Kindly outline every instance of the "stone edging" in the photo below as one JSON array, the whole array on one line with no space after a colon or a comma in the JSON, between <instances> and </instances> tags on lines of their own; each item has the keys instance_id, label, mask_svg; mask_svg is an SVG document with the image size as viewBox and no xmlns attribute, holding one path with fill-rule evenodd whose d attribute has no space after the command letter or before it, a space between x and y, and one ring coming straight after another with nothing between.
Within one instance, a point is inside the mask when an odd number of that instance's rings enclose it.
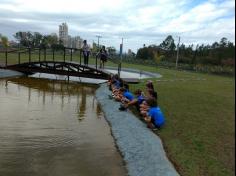
<instances>
[{"instance_id":1,"label":"stone edging","mask_svg":"<svg viewBox=\"0 0 236 176\"><path fill-rule=\"evenodd\" d=\"M137 118L129 111L119 111L119 103L113 100L108 98L110 92L105 84L101 84L99 88L96 91L96 97L101 106L104 113L105 117L111 126L111 130L117 145L120 151L127 166L128 175L133 176L174 176L179 175L173 166L169 161L163 148L162 142L158 136L154 134L151 130L146 127L146 125Z\"/></svg>"}]
</instances>

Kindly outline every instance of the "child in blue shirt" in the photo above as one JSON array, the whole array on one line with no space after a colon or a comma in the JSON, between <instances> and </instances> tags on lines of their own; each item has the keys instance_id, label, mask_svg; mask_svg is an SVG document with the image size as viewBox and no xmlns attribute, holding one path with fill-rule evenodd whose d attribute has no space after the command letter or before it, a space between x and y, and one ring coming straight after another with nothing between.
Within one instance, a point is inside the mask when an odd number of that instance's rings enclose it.
<instances>
[{"instance_id":1,"label":"child in blue shirt","mask_svg":"<svg viewBox=\"0 0 236 176\"><path fill-rule=\"evenodd\" d=\"M159 106L157 105L157 101L153 98L151 98L147 100L147 104L151 107L150 108L148 112L144 118L144 119L147 123L148 124L147 126L152 129L155 128L161 128L165 123L165 119L164 115L161 110Z\"/></svg>"},{"instance_id":2,"label":"child in blue shirt","mask_svg":"<svg viewBox=\"0 0 236 176\"><path fill-rule=\"evenodd\" d=\"M137 89L134 94L135 94L136 98L135 97L132 101L128 102L125 106L125 108L128 108L128 106L133 105L135 105L138 111L139 111L139 107L144 100L146 98L142 95L142 91L139 89Z\"/></svg>"}]
</instances>

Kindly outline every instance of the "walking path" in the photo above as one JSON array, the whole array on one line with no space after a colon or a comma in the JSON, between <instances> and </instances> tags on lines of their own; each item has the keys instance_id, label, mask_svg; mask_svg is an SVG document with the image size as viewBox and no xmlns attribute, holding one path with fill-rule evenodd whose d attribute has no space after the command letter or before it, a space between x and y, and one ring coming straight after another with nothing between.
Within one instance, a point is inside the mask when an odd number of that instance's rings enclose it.
<instances>
[{"instance_id":1,"label":"walking path","mask_svg":"<svg viewBox=\"0 0 236 176\"><path fill-rule=\"evenodd\" d=\"M0 78L15 77L24 75L25 74L15 71L3 69L0 69Z\"/></svg>"},{"instance_id":2,"label":"walking path","mask_svg":"<svg viewBox=\"0 0 236 176\"><path fill-rule=\"evenodd\" d=\"M137 118L131 112L127 111L118 111L119 103L107 97L111 94L106 84L102 84L96 91L96 95L97 99L101 105L104 113L107 120L111 126L112 133L119 149L127 165L128 173L131 176L174 176L179 175L167 158L161 142L160 138L147 128L146 125Z\"/></svg>"}]
</instances>

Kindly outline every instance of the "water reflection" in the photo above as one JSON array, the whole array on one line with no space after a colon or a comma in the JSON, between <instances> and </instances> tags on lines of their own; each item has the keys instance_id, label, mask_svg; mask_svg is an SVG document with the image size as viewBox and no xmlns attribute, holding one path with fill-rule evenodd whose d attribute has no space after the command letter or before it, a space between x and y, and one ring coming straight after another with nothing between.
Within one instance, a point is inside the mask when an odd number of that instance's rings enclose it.
<instances>
[{"instance_id":1,"label":"water reflection","mask_svg":"<svg viewBox=\"0 0 236 176\"><path fill-rule=\"evenodd\" d=\"M81 100L78 114L78 119L81 120L85 117L85 113L86 101L86 92L82 87L81 94L81 98L82 96Z\"/></svg>"},{"instance_id":2,"label":"water reflection","mask_svg":"<svg viewBox=\"0 0 236 176\"><path fill-rule=\"evenodd\" d=\"M63 81L51 80L32 78L23 77L21 78L13 78L6 80L5 81L5 85L6 93L8 93L8 82L13 83L17 85L18 89L19 92L20 90L20 86L22 86L27 87L28 93L28 103L30 103L31 99L31 89L35 89L38 93L38 98L42 96L42 104L45 105L46 99L46 97L51 99L52 104L54 100L54 96L60 96L61 102L61 107L62 111L65 103L65 97L67 98L66 102L70 104L70 97L75 95L79 97L80 95L81 97L81 101L76 103L80 105L79 106L78 113L80 117L85 115L86 100L87 94L90 96L94 97L95 91L97 87L97 85L84 84L72 83L68 84ZM99 106L99 103L95 105Z\"/></svg>"},{"instance_id":3,"label":"water reflection","mask_svg":"<svg viewBox=\"0 0 236 176\"><path fill-rule=\"evenodd\" d=\"M110 134L110 130L104 118L101 109L94 96L96 86L92 85L80 85L76 83L68 84L52 80L44 80L32 78L13 78L15 79L0 80L0 175L9 175L13 176L24 175L48 175L52 176L71 175L92 176L96 175L103 176L116 176L125 175L126 172L122 163L122 159L117 151L113 140Z\"/></svg>"}]
</instances>

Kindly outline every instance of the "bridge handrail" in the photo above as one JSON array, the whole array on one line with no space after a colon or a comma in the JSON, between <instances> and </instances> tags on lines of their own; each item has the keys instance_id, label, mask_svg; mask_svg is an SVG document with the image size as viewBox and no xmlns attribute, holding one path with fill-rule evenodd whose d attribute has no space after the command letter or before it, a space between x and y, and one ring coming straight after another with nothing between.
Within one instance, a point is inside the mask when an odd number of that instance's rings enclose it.
<instances>
[{"instance_id":1,"label":"bridge handrail","mask_svg":"<svg viewBox=\"0 0 236 176\"><path fill-rule=\"evenodd\" d=\"M14 53L18 54L18 64L22 63L21 62L21 54L25 53L29 53L29 55L28 62L31 63L31 55L33 51L38 51L39 53L38 52L39 62L41 59L45 61L47 60L47 55L46 51L51 50L53 55L53 62L54 60L54 54L57 49L52 47L51 48L41 47L24 47L22 48L8 48L5 50L0 50L0 53L4 53L5 55L5 67L9 66L8 65L8 58L9 58L8 54L10 53ZM73 51L80 51L79 58L79 64L83 65L82 64L82 49L80 48L66 47L62 47L64 48L59 48L58 51L61 50L64 52L63 57L64 63L66 60L66 55L67 51L65 50L69 50L70 56L70 61L72 61L73 55ZM108 56L108 60L115 64L117 64L118 71L118 75L120 75L121 67L121 62L111 56ZM98 52L91 52L91 55L95 56L96 62L95 68L98 69ZM43 53L39 52L42 51L43 51Z\"/></svg>"}]
</instances>

